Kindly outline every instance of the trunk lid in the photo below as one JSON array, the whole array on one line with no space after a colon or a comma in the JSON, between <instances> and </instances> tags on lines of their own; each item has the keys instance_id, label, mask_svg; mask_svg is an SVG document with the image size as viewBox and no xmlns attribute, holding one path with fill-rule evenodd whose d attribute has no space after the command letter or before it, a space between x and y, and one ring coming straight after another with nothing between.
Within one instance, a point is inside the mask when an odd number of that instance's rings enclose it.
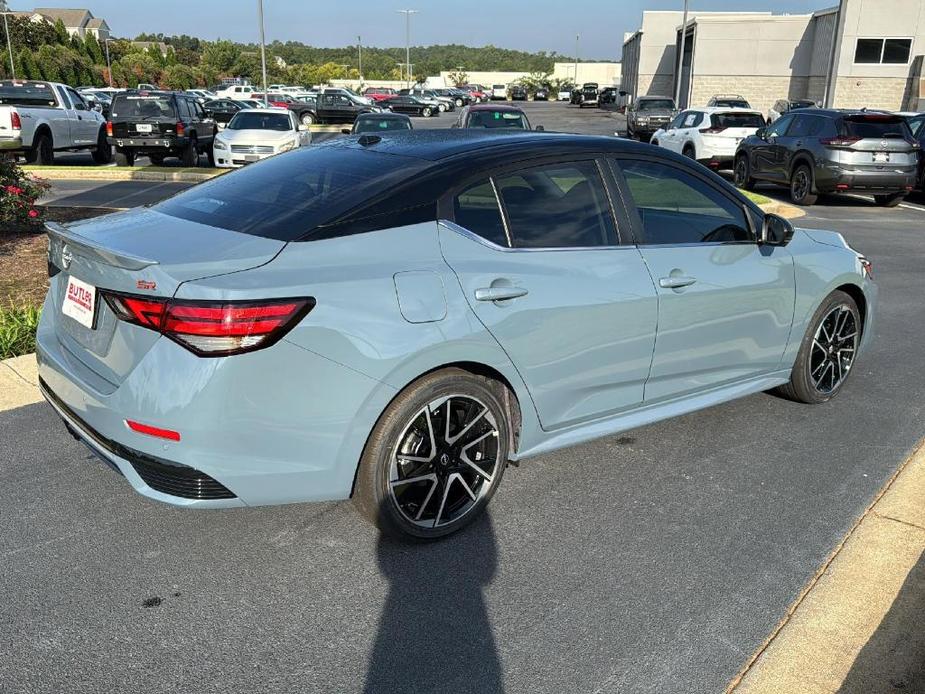
<instances>
[{"instance_id":1,"label":"trunk lid","mask_svg":"<svg viewBox=\"0 0 925 694\"><path fill-rule=\"evenodd\" d=\"M842 164L876 169L901 167L903 169L917 165L919 152L908 126L902 118L888 114L864 114L845 117L840 126L839 137L825 139L824 144L835 151L835 160Z\"/></svg>"},{"instance_id":2,"label":"trunk lid","mask_svg":"<svg viewBox=\"0 0 925 694\"><path fill-rule=\"evenodd\" d=\"M250 269L272 260L284 246L286 242L231 231L169 216L147 209L138 209L76 223L67 227L48 224L50 271L59 270L51 279L49 291L50 308L55 311L54 324L59 341L73 356L114 386L120 384L160 336L157 332L119 320L100 294L100 290L156 298L171 298L183 282ZM93 325L87 326L63 311L71 278L95 289Z\"/></svg>"}]
</instances>

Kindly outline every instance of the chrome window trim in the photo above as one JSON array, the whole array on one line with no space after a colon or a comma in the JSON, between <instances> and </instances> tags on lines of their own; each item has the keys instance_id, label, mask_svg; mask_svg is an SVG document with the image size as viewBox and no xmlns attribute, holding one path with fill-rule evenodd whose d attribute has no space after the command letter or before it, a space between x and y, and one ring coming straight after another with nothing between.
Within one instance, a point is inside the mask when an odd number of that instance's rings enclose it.
<instances>
[{"instance_id":1,"label":"chrome window trim","mask_svg":"<svg viewBox=\"0 0 925 694\"><path fill-rule=\"evenodd\" d=\"M493 250L511 253L557 252L611 250L620 249L637 249L635 245L628 244L582 247L571 246L565 247L506 247L500 246L486 239L474 232L450 220L441 218L437 220L438 225L441 225L447 229L455 232L466 238L477 242ZM704 244L692 244L696 245L706 245Z\"/></svg>"},{"instance_id":2,"label":"chrome window trim","mask_svg":"<svg viewBox=\"0 0 925 694\"><path fill-rule=\"evenodd\" d=\"M492 188L495 197L499 215L501 218L504 231L507 242L509 248L513 248L513 243L511 233L509 227L508 220L495 180L494 176L489 176L489 182ZM492 243L491 245L497 245Z\"/></svg>"}]
</instances>

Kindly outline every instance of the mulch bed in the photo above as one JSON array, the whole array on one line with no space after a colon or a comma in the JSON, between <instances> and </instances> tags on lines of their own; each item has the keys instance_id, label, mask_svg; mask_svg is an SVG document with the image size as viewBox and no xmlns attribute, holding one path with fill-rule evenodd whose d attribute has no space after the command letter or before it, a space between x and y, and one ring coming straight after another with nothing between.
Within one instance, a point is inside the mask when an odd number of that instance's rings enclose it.
<instances>
[{"instance_id":1,"label":"mulch bed","mask_svg":"<svg viewBox=\"0 0 925 694\"><path fill-rule=\"evenodd\" d=\"M18 228L0 228L0 306L31 304L39 305L43 302L48 286L46 253L47 245L47 238L40 224L34 227ZM102 208L70 207L44 207L45 220L65 223L93 217L112 212L113 210Z\"/></svg>"}]
</instances>

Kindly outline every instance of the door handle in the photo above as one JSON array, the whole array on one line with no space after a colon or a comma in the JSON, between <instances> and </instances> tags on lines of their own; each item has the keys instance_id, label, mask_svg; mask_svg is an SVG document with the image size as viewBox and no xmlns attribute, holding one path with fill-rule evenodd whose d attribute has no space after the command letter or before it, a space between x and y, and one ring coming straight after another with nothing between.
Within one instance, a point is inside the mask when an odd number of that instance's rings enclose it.
<instances>
[{"instance_id":1,"label":"door handle","mask_svg":"<svg viewBox=\"0 0 925 694\"><path fill-rule=\"evenodd\" d=\"M475 297L477 301L500 301L518 298L528 294L528 290L523 288L510 286L494 286L496 287L479 288L475 290Z\"/></svg>"},{"instance_id":2,"label":"door handle","mask_svg":"<svg viewBox=\"0 0 925 694\"><path fill-rule=\"evenodd\" d=\"M660 287L665 288L670 288L672 289L681 288L692 285L697 281L696 278L688 276L672 276L660 278L659 283Z\"/></svg>"}]
</instances>

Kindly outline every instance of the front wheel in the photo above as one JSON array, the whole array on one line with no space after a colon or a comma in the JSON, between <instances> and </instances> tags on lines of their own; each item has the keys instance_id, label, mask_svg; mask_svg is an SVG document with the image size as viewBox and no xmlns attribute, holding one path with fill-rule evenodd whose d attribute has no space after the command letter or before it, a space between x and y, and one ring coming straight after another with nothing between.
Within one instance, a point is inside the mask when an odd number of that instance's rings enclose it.
<instances>
[{"instance_id":1,"label":"front wheel","mask_svg":"<svg viewBox=\"0 0 925 694\"><path fill-rule=\"evenodd\" d=\"M456 532L470 523L482 512L499 485L508 459L510 430L503 399L503 384L451 367L421 378L401 392L381 416L368 440L360 463L354 500L359 509L385 533L405 538L421 540L434 539Z\"/></svg>"},{"instance_id":2,"label":"front wheel","mask_svg":"<svg viewBox=\"0 0 925 694\"><path fill-rule=\"evenodd\" d=\"M830 400L841 390L853 366L859 345L862 324L857 304L851 296L841 291L833 291L822 303L814 315L802 342L791 375L789 383L779 388L778 392L790 399L807 404L817 404Z\"/></svg>"},{"instance_id":3,"label":"front wheel","mask_svg":"<svg viewBox=\"0 0 925 694\"><path fill-rule=\"evenodd\" d=\"M305 113L301 116L300 120L303 125L314 125L315 121L314 115L310 113Z\"/></svg>"},{"instance_id":4,"label":"front wheel","mask_svg":"<svg viewBox=\"0 0 925 694\"><path fill-rule=\"evenodd\" d=\"M105 129L101 129L98 136L98 142L96 147L92 153L92 157L95 163L99 165L104 165L109 164L112 160L112 146L108 143Z\"/></svg>"},{"instance_id":5,"label":"front wheel","mask_svg":"<svg viewBox=\"0 0 925 694\"><path fill-rule=\"evenodd\" d=\"M441 102L438 106L438 110L441 112L445 112L447 109L447 105Z\"/></svg>"},{"instance_id":6,"label":"front wheel","mask_svg":"<svg viewBox=\"0 0 925 694\"><path fill-rule=\"evenodd\" d=\"M755 186L755 181L750 175L750 166L746 155L740 155L736 160L734 168L734 185L739 188L746 190L753 190Z\"/></svg>"},{"instance_id":7,"label":"front wheel","mask_svg":"<svg viewBox=\"0 0 925 694\"><path fill-rule=\"evenodd\" d=\"M433 112L431 108L429 107L425 107L422 113L424 117L429 117L431 116Z\"/></svg>"},{"instance_id":8,"label":"front wheel","mask_svg":"<svg viewBox=\"0 0 925 694\"><path fill-rule=\"evenodd\" d=\"M790 195L792 202L798 205L805 206L814 205L818 196L812 193L812 173L808 165L802 164L795 168L791 176L790 189Z\"/></svg>"},{"instance_id":9,"label":"front wheel","mask_svg":"<svg viewBox=\"0 0 925 694\"><path fill-rule=\"evenodd\" d=\"M457 108L461 108L464 104L463 99L459 98L455 99L455 104Z\"/></svg>"},{"instance_id":10,"label":"front wheel","mask_svg":"<svg viewBox=\"0 0 925 694\"><path fill-rule=\"evenodd\" d=\"M896 207L905 198L906 194L904 193L897 193L895 194L874 195L875 202L878 206L887 207Z\"/></svg>"}]
</instances>

